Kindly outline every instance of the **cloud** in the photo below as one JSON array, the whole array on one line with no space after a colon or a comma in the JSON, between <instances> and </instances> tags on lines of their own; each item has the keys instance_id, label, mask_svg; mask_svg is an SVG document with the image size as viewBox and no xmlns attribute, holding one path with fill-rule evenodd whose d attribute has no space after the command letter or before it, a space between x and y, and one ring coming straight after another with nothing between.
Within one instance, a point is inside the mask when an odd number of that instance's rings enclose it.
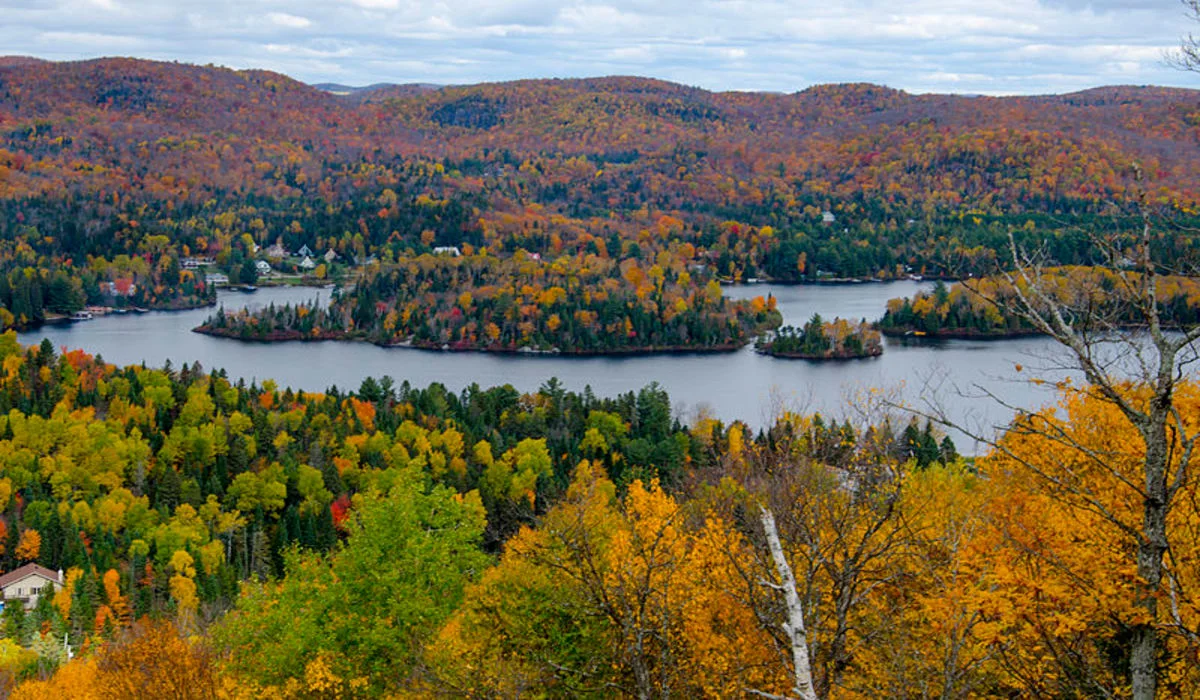
<instances>
[{"instance_id":1,"label":"cloud","mask_svg":"<svg viewBox=\"0 0 1200 700\"><path fill-rule=\"evenodd\" d=\"M558 15L560 25L564 31L593 35L621 33L641 30L646 16L623 11L610 5L593 4L573 6L565 8Z\"/></svg>"},{"instance_id":2,"label":"cloud","mask_svg":"<svg viewBox=\"0 0 1200 700\"><path fill-rule=\"evenodd\" d=\"M1160 58L1190 29L1174 0L701 0L391 0L211 0L182 3L175 0L8 0L0 33L3 51L65 60L115 54L279 70L306 81L463 83L523 78L635 73L716 89L797 90L819 82L873 81L912 91L951 91L971 93L1063 92L1117 81L1200 86L1200 78L1168 69Z\"/></svg>"},{"instance_id":3,"label":"cloud","mask_svg":"<svg viewBox=\"0 0 1200 700\"><path fill-rule=\"evenodd\" d=\"M362 8L372 10L378 10L382 9L393 10L398 8L400 4L399 0L346 0L350 4Z\"/></svg>"},{"instance_id":4,"label":"cloud","mask_svg":"<svg viewBox=\"0 0 1200 700\"><path fill-rule=\"evenodd\" d=\"M266 16L269 21L278 26L295 29L302 29L311 26L312 22L307 18L280 12L269 12Z\"/></svg>"},{"instance_id":5,"label":"cloud","mask_svg":"<svg viewBox=\"0 0 1200 700\"><path fill-rule=\"evenodd\" d=\"M77 31L49 31L39 34L39 40L51 43L58 43L75 47L89 47L96 49L112 50L118 52L127 51L144 45L144 41L136 36Z\"/></svg>"}]
</instances>

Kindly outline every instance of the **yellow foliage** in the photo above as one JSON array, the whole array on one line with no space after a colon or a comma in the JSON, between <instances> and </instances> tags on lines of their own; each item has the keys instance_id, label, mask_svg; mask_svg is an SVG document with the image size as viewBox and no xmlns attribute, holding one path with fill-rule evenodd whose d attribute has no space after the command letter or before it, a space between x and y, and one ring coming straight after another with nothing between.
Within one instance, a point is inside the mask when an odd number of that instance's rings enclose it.
<instances>
[{"instance_id":1,"label":"yellow foliage","mask_svg":"<svg viewBox=\"0 0 1200 700\"><path fill-rule=\"evenodd\" d=\"M31 529L27 529L22 532L15 554L18 560L25 561L34 561L39 557L41 544L41 537L37 530Z\"/></svg>"},{"instance_id":2,"label":"yellow foliage","mask_svg":"<svg viewBox=\"0 0 1200 700\"><path fill-rule=\"evenodd\" d=\"M61 667L51 678L44 680L30 680L19 685L10 696L10 700L61 700L68 697L74 700L108 700L109 696L103 694L99 682L97 665L95 659L87 658L74 660Z\"/></svg>"},{"instance_id":3,"label":"yellow foliage","mask_svg":"<svg viewBox=\"0 0 1200 700\"><path fill-rule=\"evenodd\" d=\"M83 570L77 567L71 567L66 573L62 588L54 593L53 603L64 620L70 620L71 604L75 589L77 583L84 573Z\"/></svg>"}]
</instances>

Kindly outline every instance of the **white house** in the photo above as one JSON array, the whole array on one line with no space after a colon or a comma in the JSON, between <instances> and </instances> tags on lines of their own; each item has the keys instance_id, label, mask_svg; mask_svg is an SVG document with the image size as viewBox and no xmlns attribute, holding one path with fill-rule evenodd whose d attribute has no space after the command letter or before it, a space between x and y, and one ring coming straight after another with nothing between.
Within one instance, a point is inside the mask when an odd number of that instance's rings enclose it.
<instances>
[{"instance_id":1,"label":"white house","mask_svg":"<svg viewBox=\"0 0 1200 700\"><path fill-rule=\"evenodd\" d=\"M61 570L55 572L34 563L30 563L0 577L0 590L5 601L21 601L28 610L36 606L39 595L48 585L53 585L55 593L63 587L63 574Z\"/></svg>"},{"instance_id":2,"label":"white house","mask_svg":"<svg viewBox=\"0 0 1200 700\"><path fill-rule=\"evenodd\" d=\"M455 257L461 256L461 252L458 246L438 246L433 249L433 253L436 255L449 255Z\"/></svg>"},{"instance_id":3,"label":"white house","mask_svg":"<svg viewBox=\"0 0 1200 700\"><path fill-rule=\"evenodd\" d=\"M230 282L228 276L222 273L210 273L205 276L206 284L217 286L226 285Z\"/></svg>"},{"instance_id":4,"label":"white house","mask_svg":"<svg viewBox=\"0 0 1200 700\"><path fill-rule=\"evenodd\" d=\"M282 244L278 242L266 249L265 253L266 257L270 258L281 259L289 256L288 252L282 245Z\"/></svg>"},{"instance_id":5,"label":"white house","mask_svg":"<svg viewBox=\"0 0 1200 700\"><path fill-rule=\"evenodd\" d=\"M836 219L835 215L830 211L827 210L822 213L822 223L829 225L835 223Z\"/></svg>"},{"instance_id":6,"label":"white house","mask_svg":"<svg viewBox=\"0 0 1200 700\"><path fill-rule=\"evenodd\" d=\"M326 263L332 263L338 258L338 254L334 249L330 248L323 256Z\"/></svg>"},{"instance_id":7,"label":"white house","mask_svg":"<svg viewBox=\"0 0 1200 700\"><path fill-rule=\"evenodd\" d=\"M196 270L203 266L213 265L215 262L215 258L204 256L193 256L191 257L187 257L182 260L182 268L186 270Z\"/></svg>"},{"instance_id":8,"label":"white house","mask_svg":"<svg viewBox=\"0 0 1200 700\"><path fill-rule=\"evenodd\" d=\"M272 269L269 263L263 260L259 260L254 263L259 274L266 274L270 273Z\"/></svg>"},{"instance_id":9,"label":"white house","mask_svg":"<svg viewBox=\"0 0 1200 700\"><path fill-rule=\"evenodd\" d=\"M306 245L303 245L297 253L297 256L306 257L311 257L316 254Z\"/></svg>"},{"instance_id":10,"label":"white house","mask_svg":"<svg viewBox=\"0 0 1200 700\"><path fill-rule=\"evenodd\" d=\"M306 270L310 270L315 269L316 265L310 257L306 255L303 259L298 265L299 268Z\"/></svg>"}]
</instances>

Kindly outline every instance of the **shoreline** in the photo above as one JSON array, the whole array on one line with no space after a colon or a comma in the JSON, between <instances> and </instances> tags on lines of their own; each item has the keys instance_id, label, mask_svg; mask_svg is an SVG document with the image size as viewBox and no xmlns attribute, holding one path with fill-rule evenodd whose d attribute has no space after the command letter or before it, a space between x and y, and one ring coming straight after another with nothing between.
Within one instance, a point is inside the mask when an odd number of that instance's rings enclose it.
<instances>
[{"instance_id":1,"label":"shoreline","mask_svg":"<svg viewBox=\"0 0 1200 700\"><path fill-rule=\"evenodd\" d=\"M626 348L565 350L557 348L544 350L527 347L503 348L427 343L416 344L411 341L379 342L362 337L349 336L342 334L325 334L310 336L293 331L274 332L263 337L250 338L201 325L193 328L192 332L208 336L250 343L267 344L293 342L342 342L365 343L388 349L393 348L443 353L474 353L517 356L584 357L623 357L632 356L736 353L749 345L753 341L707 346L646 346Z\"/></svg>"},{"instance_id":2,"label":"shoreline","mask_svg":"<svg viewBox=\"0 0 1200 700\"><path fill-rule=\"evenodd\" d=\"M162 306L142 307L102 307L104 311L95 315L100 317L113 315L132 314L143 314L153 312L180 312L197 310L217 306L218 302L215 297L210 301L199 303L171 304ZM8 328L18 332L30 332L46 326L56 326L84 322L80 319L75 319L70 316L61 314L48 314L39 323L14 324ZM85 306L83 311L93 308Z\"/></svg>"},{"instance_id":3,"label":"shoreline","mask_svg":"<svg viewBox=\"0 0 1200 700\"><path fill-rule=\"evenodd\" d=\"M866 359L873 359L882 356L884 351L882 347L876 352L872 352L861 354L837 355L838 354L824 355L819 355L794 352L778 352L767 349L756 348L755 351L758 354L775 358L790 360L827 361L848 361Z\"/></svg>"},{"instance_id":4,"label":"shoreline","mask_svg":"<svg viewBox=\"0 0 1200 700\"><path fill-rule=\"evenodd\" d=\"M737 282L725 280L718 280L722 287L749 287L771 285L795 287L810 286L843 286L880 285L906 281L913 282L958 282L961 278L945 276L923 276L919 277L906 276L902 277L880 278L869 277L863 278L830 278L811 280L779 280L768 278L756 278L752 281L743 281Z\"/></svg>"},{"instance_id":5,"label":"shoreline","mask_svg":"<svg viewBox=\"0 0 1200 700\"><path fill-rule=\"evenodd\" d=\"M880 329L881 334L888 338L919 340L996 340L1017 339L1041 336L1046 335L1035 330L1019 331L1009 331L992 333L973 331L942 331L928 332L911 329Z\"/></svg>"}]
</instances>

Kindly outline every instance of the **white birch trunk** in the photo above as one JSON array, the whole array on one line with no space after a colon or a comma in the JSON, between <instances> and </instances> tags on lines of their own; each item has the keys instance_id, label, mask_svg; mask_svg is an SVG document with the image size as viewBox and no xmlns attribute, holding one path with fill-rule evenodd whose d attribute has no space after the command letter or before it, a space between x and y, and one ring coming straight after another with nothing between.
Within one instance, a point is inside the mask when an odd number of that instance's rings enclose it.
<instances>
[{"instance_id":1,"label":"white birch trunk","mask_svg":"<svg viewBox=\"0 0 1200 700\"><path fill-rule=\"evenodd\" d=\"M765 506L761 508L761 519L771 554L781 583L779 587L785 596L788 618L783 627L791 642L795 679L794 693L801 700L818 700L813 683L802 604L797 589L793 572L785 557L779 537L775 520L772 512Z\"/></svg>"}]
</instances>

